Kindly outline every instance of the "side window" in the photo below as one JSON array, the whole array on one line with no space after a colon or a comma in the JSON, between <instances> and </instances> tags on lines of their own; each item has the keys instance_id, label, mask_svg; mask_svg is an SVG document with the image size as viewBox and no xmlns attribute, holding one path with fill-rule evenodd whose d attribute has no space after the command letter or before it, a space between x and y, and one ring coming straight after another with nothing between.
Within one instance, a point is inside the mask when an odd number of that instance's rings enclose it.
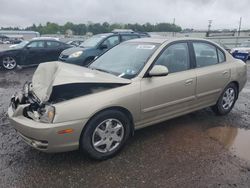
<instances>
[{"instance_id":1,"label":"side window","mask_svg":"<svg viewBox=\"0 0 250 188\"><path fill-rule=\"evenodd\" d=\"M50 48L52 48L60 46L60 43L59 42L51 41L47 41L46 44L47 42L47 47Z\"/></svg>"},{"instance_id":2,"label":"side window","mask_svg":"<svg viewBox=\"0 0 250 188\"><path fill-rule=\"evenodd\" d=\"M158 65L162 65L167 67L170 73L178 72L187 70L190 68L189 53L188 47L187 43L178 43L170 46L166 49L164 51L157 60L155 64Z\"/></svg>"},{"instance_id":3,"label":"side window","mask_svg":"<svg viewBox=\"0 0 250 188\"><path fill-rule=\"evenodd\" d=\"M42 41L35 41L31 42L28 46L30 48L44 48L44 42Z\"/></svg>"},{"instance_id":4,"label":"side window","mask_svg":"<svg viewBox=\"0 0 250 188\"><path fill-rule=\"evenodd\" d=\"M125 41L137 38L140 38L136 35L122 35L121 38L122 41Z\"/></svg>"},{"instance_id":5,"label":"side window","mask_svg":"<svg viewBox=\"0 0 250 188\"><path fill-rule=\"evenodd\" d=\"M226 60L224 53L219 49L217 49L218 53L219 63L227 61Z\"/></svg>"},{"instance_id":6,"label":"side window","mask_svg":"<svg viewBox=\"0 0 250 188\"><path fill-rule=\"evenodd\" d=\"M116 45L119 44L119 36L114 36L107 38L103 43L103 45L107 45L108 49L111 48Z\"/></svg>"},{"instance_id":7,"label":"side window","mask_svg":"<svg viewBox=\"0 0 250 188\"><path fill-rule=\"evenodd\" d=\"M218 63L217 54L217 52L216 47L207 43L199 42L193 43L193 44L196 60L197 67L203 67L213 65Z\"/></svg>"}]
</instances>

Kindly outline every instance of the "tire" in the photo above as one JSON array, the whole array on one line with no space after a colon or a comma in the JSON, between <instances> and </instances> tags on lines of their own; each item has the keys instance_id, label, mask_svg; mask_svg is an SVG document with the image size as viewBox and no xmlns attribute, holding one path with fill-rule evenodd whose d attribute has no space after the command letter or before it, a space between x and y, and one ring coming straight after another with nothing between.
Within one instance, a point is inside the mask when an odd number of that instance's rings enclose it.
<instances>
[{"instance_id":1,"label":"tire","mask_svg":"<svg viewBox=\"0 0 250 188\"><path fill-rule=\"evenodd\" d=\"M235 83L230 83L224 90L218 100L216 104L216 105L213 106L212 109L216 115L220 115L220 116L228 114L232 109L233 108L236 101L237 101L238 95L238 89Z\"/></svg>"},{"instance_id":2,"label":"tire","mask_svg":"<svg viewBox=\"0 0 250 188\"><path fill-rule=\"evenodd\" d=\"M131 134L131 123L128 118L125 114L117 110L106 110L96 115L88 122L81 135L80 142L80 149L85 153L91 158L97 160L104 160L112 157L118 153L124 146Z\"/></svg>"},{"instance_id":3,"label":"tire","mask_svg":"<svg viewBox=\"0 0 250 188\"><path fill-rule=\"evenodd\" d=\"M6 70L14 70L17 66L17 62L15 58L11 56L3 56L5 57L1 58L1 66Z\"/></svg>"}]
</instances>

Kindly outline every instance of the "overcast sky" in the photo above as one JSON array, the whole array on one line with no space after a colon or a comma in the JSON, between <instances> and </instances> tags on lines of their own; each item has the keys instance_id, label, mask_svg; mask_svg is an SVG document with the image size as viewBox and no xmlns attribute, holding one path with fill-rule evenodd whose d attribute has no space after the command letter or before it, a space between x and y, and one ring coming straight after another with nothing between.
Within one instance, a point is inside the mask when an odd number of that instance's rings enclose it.
<instances>
[{"instance_id":1,"label":"overcast sky","mask_svg":"<svg viewBox=\"0 0 250 188\"><path fill-rule=\"evenodd\" d=\"M25 27L34 24L45 23L48 21L63 24L68 21L76 23L99 22L104 22L106 21L112 23L116 22L121 23L144 23L148 22L152 23L167 22L173 22L174 17L177 24L184 28L206 29L208 24L208 20L213 20L212 29L220 29L224 28L233 29L238 27L240 17L242 17L242 28L250 28L250 7L249 0L242 0L238 1L232 0L0 0L0 27L13 26Z\"/></svg>"}]
</instances>

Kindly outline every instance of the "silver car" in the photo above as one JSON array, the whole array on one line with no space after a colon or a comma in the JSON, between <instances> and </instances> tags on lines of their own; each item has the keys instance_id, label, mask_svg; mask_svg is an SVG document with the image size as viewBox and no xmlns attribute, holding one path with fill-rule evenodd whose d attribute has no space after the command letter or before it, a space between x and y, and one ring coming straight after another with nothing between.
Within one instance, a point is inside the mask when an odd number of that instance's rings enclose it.
<instances>
[{"instance_id":1,"label":"silver car","mask_svg":"<svg viewBox=\"0 0 250 188\"><path fill-rule=\"evenodd\" d=\"M23 139L34 148L46 152L61 152L80 149L86 153L92 158L102 160L113 156L118 153L132 134L138 129L148 126L210 106L217 115L225 115L230 112L247 80L246 74L247 70L246 64L239 60L234 59L228 52L213 42L199 39L162 39L144 38L125 42L113 48L95 60L88 68L57 62L50 62L39 65L34 75L31 83L26 83L23 90L12 97L8 113L11 123Z\"/></svg>"}]
</instances>

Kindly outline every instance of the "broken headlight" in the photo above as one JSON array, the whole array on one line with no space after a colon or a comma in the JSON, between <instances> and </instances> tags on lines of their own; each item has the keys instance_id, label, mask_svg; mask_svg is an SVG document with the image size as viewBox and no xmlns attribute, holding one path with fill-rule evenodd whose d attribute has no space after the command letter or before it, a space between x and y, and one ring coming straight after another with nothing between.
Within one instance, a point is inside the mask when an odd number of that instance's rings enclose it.
<instances>
[{"instance_id":1,"label":"broken headlight","mask_svg":"<svg viewBox=\"0 0 250 188\"><path fill-rule=\"evenodd\" d=\"M55 113L55 107L53 106L48 105L46 106L42 109L40 111L40 121L44 123L52 123L54 119Z\"/></svg>"},{"instance_id":2,"label":"broken headlight","mask_svg":"<svg viewBox=\"0 0 250 188\"><path fill-rule=\"evenodd\" d=\"M26 82L23 87L23 92L25 97L28 97L29 94L32 89L32 83L28 82Z\"/></svg>"}]
</instances>

